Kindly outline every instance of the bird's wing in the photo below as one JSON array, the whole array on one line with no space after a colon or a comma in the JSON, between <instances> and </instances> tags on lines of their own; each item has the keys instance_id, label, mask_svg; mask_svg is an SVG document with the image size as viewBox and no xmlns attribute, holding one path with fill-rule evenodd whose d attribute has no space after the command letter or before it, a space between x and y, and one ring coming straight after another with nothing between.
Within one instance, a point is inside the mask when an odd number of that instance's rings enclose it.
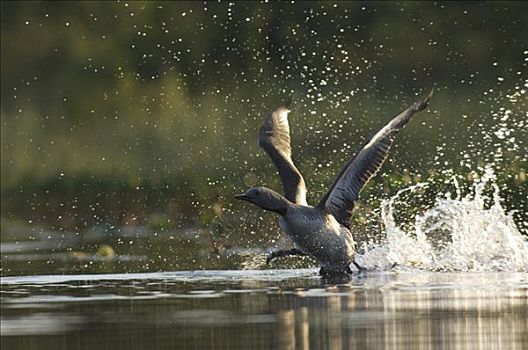
<instances>
[{"instance_id":1,"label":"bird's wing","mask_svg":"<svg viewBox=\"0 0 528 350\"><path fill-rule=\"evenodd\" d=\"M260 129L258 139L259 144L270 157L277 169L284 189L285 197L292 202L301 205L307 205L306 198L306 189L303 177L293 163L291 156L290 133L288 119L288 112L289 114L288 104L284 104L277 108L274 112L266 114L263 125Z\"/></svg>"},{"instance_id":2,"label":"bird's wing","mask_svg":"<svg viewBox=\"0 0 528 350\"><path fill-rule=\"evenodd\" d=\"M332 214L340 224L350 228L350 221L355 204L359 197L359 193L365 185L377 172L387 157L395 136L401 128L405 126L413 114L426 108L432 96L432 89L429 94L396 116L379 130L376 134L366 141L357 153L344 167L329 191L317 206Z\"/></svg>"}]
</instances>

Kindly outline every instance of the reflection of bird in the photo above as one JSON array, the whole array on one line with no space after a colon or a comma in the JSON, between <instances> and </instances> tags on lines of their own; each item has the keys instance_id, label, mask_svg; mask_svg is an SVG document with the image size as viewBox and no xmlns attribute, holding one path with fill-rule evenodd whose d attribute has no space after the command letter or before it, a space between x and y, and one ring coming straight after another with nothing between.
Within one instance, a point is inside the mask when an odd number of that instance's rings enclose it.
<instances>
[{"instance_id":1,"label":"reflection of bird","mask_svg":"<svg viewBox=\"0 0 528 350\"><path fill-rule=\"evenodd\" d=\"M285 197L266 187L253 187L243 194L234 197L256 204L264 209L280 214L279 225L295 243L296 248L271 252L268 261L280 256L293 255L308 255L314 257L321 265L321 274L327 275L350 272L349 264L353 263L359 268L354 259L355 249L351 229L351 217L360 192L369 179L375 175L387 157L395 135L409 120L413 114L426 108L432 95L432 90L428 96L418 101L395 117L364 143L356 155L344 167L328 192L316 206L309 206L306 201L306 191L304 179L292 161L288 118L289 103L284 104L272 113L265 116L264 123L259 132L259 144L269 156L278 170L284 190Z\"/></svg>"}]
</instances>

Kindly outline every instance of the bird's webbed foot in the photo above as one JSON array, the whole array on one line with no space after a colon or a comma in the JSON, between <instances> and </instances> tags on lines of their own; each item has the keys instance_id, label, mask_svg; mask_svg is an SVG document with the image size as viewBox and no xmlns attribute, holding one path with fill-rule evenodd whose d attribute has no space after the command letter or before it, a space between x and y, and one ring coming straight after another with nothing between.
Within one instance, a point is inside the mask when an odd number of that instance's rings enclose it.
<instances>
[{"instance_id":1,"label":"bird's webbed foot","mask_svg":"<svg viewBox=\"0 0 528 350\"><path fill-rule=\"evenodd\" d=\"M365 267L360 265L354 260L353 259L352 263L358 270L358 272L366 272L368 269ZM349 271L351 272L348 273L352 273L352 270L350 268L350 266L348 266Z\"/></svg>"},{"instance_id":2,"label":"bird's webbed foot","mask_svg":"<svg viewBox=\"0 0 528 350\"><path fill-rule=\"evenodd\" d=\"M339 268L330 268L323 266L320 269L319 274L322 276L328 276L346 274L354 274L354 272L351 267L351 265L354 265L357 269L359 273L368 271L367 270L367 268L360 265L354 260L351 263L343 267Z\"/></svg>"},{"instance_id":3,"label":"bird's webbed foot","mask_svg":"<svg viewBox=\"0 0 528 350\"><path fill-rule=\"evenodd\" d=\"M292 249L277 250L271 251L268 255L266 260L266 264L268 264L277 258L287 256L306 256L307 254L297 248L290 248Z\"/></svg>"}]
</instances>

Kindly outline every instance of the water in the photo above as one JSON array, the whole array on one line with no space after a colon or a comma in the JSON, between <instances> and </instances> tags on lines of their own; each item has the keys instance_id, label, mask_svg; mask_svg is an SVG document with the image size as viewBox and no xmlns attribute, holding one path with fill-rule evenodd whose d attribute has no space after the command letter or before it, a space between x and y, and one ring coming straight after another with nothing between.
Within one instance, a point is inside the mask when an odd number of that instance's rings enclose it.
<instances>
[{"instance_id":1,"label":"water","mask_svg":"<svg viewBox=\"0 0 528 350\"><path fill-rule=\"evenodd\" d=\"M284 259L270 266L264 265L266 249L237 246L213 249L198 229L154 234L145 228L122 227L119 234L97 236L97 229L90 234L76 235L23 226L5 227L3 231L11 240L2 241L1 314L1 349L279 349L453 348L468 349L526 349L528 345L528 242L514 221L513 214L505 209L494 171L488 166L469 186L460 184L457 176L450 177L441 191L431 182L424 182L402 189L394 196L382 202L380 209L383 232L360 246L358 262L368 268L368 272L355 274L346 280L321 280L311 259ZM430 204L422 207L418 202L429 200Z\"/></svg>"},{"instance_id":2,"label":"water","mask_svg":"<svg viewBox=\"0 0 528 350\"><path fill-rule=\"evenodd\" d=\"M501 204L500 190L494 182L496 178L492 169L487 167L482 177L476 180L468 194L462 196L462 190L455 176L450 180L456 193L436 193L435 204L420 213L415 214L413 228L406 230L401 228L396 222L395 209L404 194L420 197L420 191L427 187L429 183L421 183L399 191L397 194L382 204L381 215L386 233L386 242L365 248L366 252L357 259L368 268L385 268L394 264L417 267L431 271L519 271L528 272L528 241L515 224L512 214L507 212ZM491 190L491 195L486 195L486 190Z\"/></svg>"},{"instance_id":3,"label":"water","mask_svg":"<svg viewBox=\"0 0 528 350\"><path fill-rule=\"evenodd\" d=\"M167 248L168 239L144 238L152 243L144 247L138 235L126 254L115 254L110 246L100 245L95 254L82 254L74 249L79 243L55 237L61 244L49 239L54 235L43 233L40 240L2 244L1 313L1 344L3 349L200 349L204 348L227 349L285 349L442 348L486 349L491 348L524 349L528 346L528 244L501 203L493 172L487 169L464 196L456 179L450 180L455 190L452 194L438 192L433 205L421 211L414 211L414 225L406 226L398 222L398 209L405 201L405 196L421 197L429 184L423 183L404 189L382 204L381 215L385 228L384 235L380 242L364 246L357 260L370 271L351 276L349 280L321 280L315 268L274 268L264 265L265 250L259 249L230 248L229 253L207 255L205 247L193 246L191 257L185 253L189 246ZM170 251L177 265L189 260L196 264L225 269L219 270L131 273L119 272L148 270L153 254L164 255L163 246ZM287 258L282 267L292 266L293 260ZM12 275L16 271L26 271L26 276ZM304 264L313 266L313 262L304 260ZM231 263L237 270L228 269Z\"/></svg>"},{"instance_id":4,"label":"water","mask_svg":"<svg viewBox=\"0 0 528 350\"><path fill-rule=\"evenodd\" d=\"M369 273L353 277L349 284L323 286L314 269L256 271L212 271L130 274L10 277L2 278L2 349L199 349L204 348L227 349L242 348L297 349L341 349L390 347L397 349L424 348L485 348L524 349L528 343L528 276L523 273L437 273L418 271L396 271Z\"/></svg>"}]
</instances>

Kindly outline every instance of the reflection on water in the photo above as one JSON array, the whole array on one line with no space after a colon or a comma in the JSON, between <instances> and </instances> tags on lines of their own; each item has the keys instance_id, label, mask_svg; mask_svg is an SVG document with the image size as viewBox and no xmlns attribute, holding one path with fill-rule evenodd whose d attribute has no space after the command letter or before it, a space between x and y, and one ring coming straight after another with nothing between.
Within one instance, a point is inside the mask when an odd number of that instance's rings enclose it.
<instances>
[{"instance_id":1,"label":"reflection on water","mask_svg":"<svg viewBox=\"0 0 528 350\"><path fill-rule=\"evenodd\" d=\"M349 284L322 285L314 269L294 270L177 272L165 273L16 277L2 277L2 301L1 344L3 349L87 349L96 348L133 349L154 348L158 349L245 348L295 349L434 348L484 348L524 349L528 346L528 275L524 273L433 273L410 271L370 273L353 277Z\"/></svg>"}]
</instances>

